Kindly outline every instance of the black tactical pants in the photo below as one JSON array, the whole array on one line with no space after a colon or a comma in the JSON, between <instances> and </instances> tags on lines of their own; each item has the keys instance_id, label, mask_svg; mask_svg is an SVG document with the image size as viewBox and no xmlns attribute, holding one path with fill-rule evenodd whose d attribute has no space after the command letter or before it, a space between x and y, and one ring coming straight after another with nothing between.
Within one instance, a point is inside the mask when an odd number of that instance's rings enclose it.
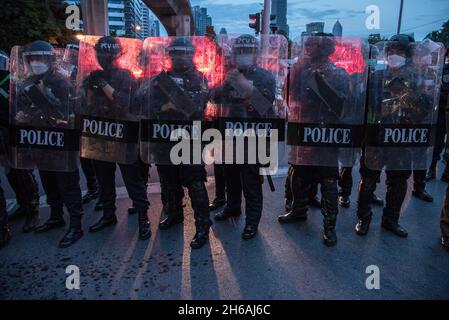
<instances>
[{"instance_id":1,"label":"black tactical pants","mask_svg":"<svg viewBox=\"0 0 449 320\"><path fill-rule=\"evenodd\" d=\"M353 184L352 173L352 167L342 167L340 170L338 184L340 188L339 195L342 196L349 197L351 194Z\"/></svg>"},{"instance_id":2,"label":"black tactical pants","mask_svg":"<svg viewBox=\"0 0 449 320\"><path fill-rule=\"evenodd\" d=\"M443 207L441 211L440 222L441 235L445 237L449 237L449 185L448 187L445 196L443 204Z\"/></svg>"},{"instance_id":3,"label":"black tactical pants","mask_svg":"<svg viewBox=\"0 0 449 320\"><path fill-rule=\"evenodd\" d=\"M103 213L105 217L115 215L116 207L116 192L115 179L116 163L94 160L95 169L100 188L100 200L103 205ZM149 203L145 186L145 182L142 177L141 169L138 162L131 164L118 164L128 194L132 201L132 206L138 211L148 211Z\"/></svg>"},{"instance_id":4,"label":"black tactical pants","mask_svg":"<svg viewBox=\"0 0 449 320\"><path fill-rule=\"evenodd\" d=\"M235 212L241 212L242 192L245 198L245 206L246 224L258 226L261 218L263 206L262 180L259 171L259 165L249 165L245 164L241 165L233 164L229 164L224 166L226 181L227 204L225 210Z\"/></svg>"},{"instance_id":5,"label":"black tactical pants","mask_svg":"<svg viewBox=\"0 0 449 320\"><path fill-rule=\"evenodd\" d=\"M47 197L47 202L51 209L51 219L63 219L63 206L65 205L70 216L70 226L76 228L81 228L81 219L83 210L81 196L79 170L71 172L38 171L39 173L43 188Z\"/></svg>"},{"instance_id":6,"label":"black tactical pants","mask_svg":"<svg viewBox=\"0 0 449 320\"><path fill-rule=\"evenodd\" d=\"M98 192L98 181L96 176L94 164L94 160L85 158L80 158L81 167L86 180L87 187L89 192L95 193Z\"/></svg>"},{"instance_id":7,"label":"black tactical pants","mask_svg":"<svg viewBox=\"0 0 449 320\"><path fill-rule=\"evenodd\" d=\"M214 168L215 186L215 197L218 199L225 199L226 197L225 189L226 185L225 182L225 178L224 165L220 164L214 164Z\"/></svg>"},{"instance_id":8,"label":"black tactical pants","mask_svg":"<svg viewBox=\"0 0 449 320\"><path fill-rule=\"evenodd\" d=\"M445 141L446 133L446 113L444 112L439 112L438 114L437 123L436 134L435 143L432 160L430 167L431 169L435 169L438 161L440 160L440 157L441 153L446 146L444 142ZM445 158L447 157L445 153Z\"/></svg>"},{"instance_id":9,"label":"black tactical pants","mask_svg":"<svg viewBox=\"0 0 449 320\"><path fill-rule=\"evenodd\" d=\"M293 165L290 165L286 179L285 186L285 192L284 196L286 201L293 201L293 195L291 185L291 176L292 178L294 168ZM317 181L312 181L312 184L310 188L309 197L309 201L313 201L314 199L317 195L318 189L318 185Z\"/></svg>"},{"instance_id":10,"label":"black tactical pants","mask_svg":"<svg viewBox=\"0 0 449 320\"><path fill-rule=\"evenodd\" d=\"M6 202L3 189L0 184L0 232L1 232L8 228L8 215L6 209Z\"/></svg>"},{"instance_id":11,"label":"black tactical pants","mask_svg":"<svg viewBox=\"0 0 449 320\"><path fill-rule=\"evenodd\" d=\"M291 186L293 195L293 200L292 211L295 213L306 213L308 209L309 197L311 188L315 185L320 184L322 213L325 217L328 216L335 218L338 212L338 189L337 185L338 173L338 168L331 167L303 166L295 165L293 170Z\"/></svg>"},{"instance_id":12,"label":"black tactical pants","mask_svg":"<svg viewBox=\"0 0 449 320\"><path fill-rule=\"evenodd\" d=\"M28 212L35 212L39 210L39 194L38 185L33 174L32 170L28 170L18 169L11 168L7 174L7 178L10 185L14 191L16 195L17 202L19 207L23 208Z\"/></svg>"},{"instance_id":13,"label":"black tactical pants","mask_svg":"<svg viewBox=\"0 0 449 320\"><path fill-rule=\"evenodd\" d=\"M161 180L166 184L168 200L168 210L167 214L174 215L182 215L182 202L184 194L182 187L187 187L194 214L196 230L207 229L212 225L209 214L209 199L205 185L206 177L206 171L204 165L157 165L158 172Z\"/></svg>"},{"instance_id":14,"label":"black tactical pants","mask_svg":"<svg viewBox=\"0 0 449 320\"><path fill-rule=\"evenodd\" d=\"M394 222L398 222L400 216L401 208L407 192L407 181L413 171L409 170L400 171L398 170L386 170L386 184L387 188L386 197L386 202L383 214L384 219L387 219ZM368 169L365 165L362 158L360 169L361 179L359 187L357 214L358 218L362 220L366 220L371 219L372 212L371 209L371 200L377 184L380 180L381 171Z\"/></svg>"},{"instance_id":15,"label":"black tactical pants","mask_svg":"<svg viewBox=\"0 0 449 320\"><path fill-rule=\"evenodd\" d=\"M413 170L413 190L420 192L424 191L426 186L426 176L427 170Z\"/></svg>"}]
</instances>

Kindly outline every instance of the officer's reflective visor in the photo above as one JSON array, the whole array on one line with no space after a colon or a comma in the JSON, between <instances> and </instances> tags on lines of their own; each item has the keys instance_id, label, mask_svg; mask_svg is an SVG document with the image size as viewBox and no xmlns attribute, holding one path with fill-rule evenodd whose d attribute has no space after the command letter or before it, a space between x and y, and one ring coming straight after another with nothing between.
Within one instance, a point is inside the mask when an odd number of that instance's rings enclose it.
<instances>
[{"instance_id":1,"label":"officer's reflective visor","mask_svg":"<svg viewBox=\"0 0 449 320\"><path fill-rule=\"evenodd\" d=\"M256 48L253 46L249 47L235 47L233 48L233 52L235 55L250 54L255 54L257 52L257 48Z\"/></svg>"},{"instance_id":2,"label":"officer's reflective visor","mask_svg":"<svg viewBox=\"0 0 449 320\"><path fill-rule=\"evenodd\" d=\"M176 46L172 46L174 47L168 47L167 50L170 55L192 55L194 52L194 48L192 47Z\"/></svg>"}]
</instances>

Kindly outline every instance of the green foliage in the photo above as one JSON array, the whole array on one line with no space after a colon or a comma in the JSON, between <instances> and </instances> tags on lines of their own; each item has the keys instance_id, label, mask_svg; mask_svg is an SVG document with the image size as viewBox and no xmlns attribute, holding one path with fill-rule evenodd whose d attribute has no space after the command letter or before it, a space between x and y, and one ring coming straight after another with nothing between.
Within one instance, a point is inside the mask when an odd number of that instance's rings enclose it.
<instances>
[{"instance_id":1,"label":"green foliage","mask_svg":"<svg viewBox=\"0 0 449 320\"><path fill-rule=\"evenodd\" d=\"M432 40L436 42L442 42L445 46L447 49L449 46L449 20L445 22L444 22L441 29L437 31L433 31L426 36L426 38L430 38Z\"/></svg>"},{"instance_id":2,"label":"green foliage","mask_svg":"<svg viewBox=\"0 0 449 320\"><path fill-rule=\"evenodd\" d=\"M23 45L35 40L42 40L61 46L76 41L73 31L66 28L65 23L66 18L65 9L67 5L63 0L1 0L1 16L2 22L0 30L0 48L8 52L15 45Z\"/></svg>"}]
</instances>

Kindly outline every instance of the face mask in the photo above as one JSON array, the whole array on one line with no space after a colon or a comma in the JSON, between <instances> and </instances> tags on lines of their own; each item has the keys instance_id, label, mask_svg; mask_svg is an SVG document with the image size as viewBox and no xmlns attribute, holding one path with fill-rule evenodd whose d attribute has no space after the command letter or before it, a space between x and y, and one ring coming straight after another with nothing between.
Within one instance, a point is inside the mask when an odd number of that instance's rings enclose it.
<instances>
[{"instance_id":1,"label":"face mask","mask_svg":"<svg viewBox=\"0 0 449 320\"><path fill-rule=\"evenodd\" d=\"M35 61L31 61L30 64L32 72L36 75L41 75L47 72L49 68L49 67L46 63Z\"/></svg>"},{"instance_id":2,"label":"face mask","mask_svg":"<svg viewBox=\"0 0 449 320\"><path fill-rule=\"evenodd\" d=\"M243 68L247 68L253 65L254 63L254 56L252 55L237 55L235 59L238 66Z\"/></svg>"},{"instance_id":3,"label":"face mask","mask_svg":"<svg viewBox=\"0 0 449 320\"><path fill-rule=\"evenodd\" d=\"M405 65L406 60L407 59L399 55L392 55L388 57L387 62L388 60L388 65L393 68L399 68Z\"/></svg>"},{"instance_id":4,"label":"face mask","mask_svg":"<svg viewBox=\"0 0 449 320\"><path fill-rule=\"evenodd\" d=\"M188 56L178 57L180 56L176 57L172 57L173 67L174 71L180 73L184 72L188 70L192 67L193 63L192 62L192 57Z\"/></svg>"}]
</instances>

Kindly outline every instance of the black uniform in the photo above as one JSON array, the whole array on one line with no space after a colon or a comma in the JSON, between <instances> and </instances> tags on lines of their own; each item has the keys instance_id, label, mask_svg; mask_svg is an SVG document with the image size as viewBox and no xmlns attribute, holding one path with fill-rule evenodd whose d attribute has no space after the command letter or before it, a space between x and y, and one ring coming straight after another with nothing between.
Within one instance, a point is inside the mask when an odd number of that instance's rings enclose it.
<instances>
[{"instance_id":1,"label":"black uniform","mask_svg":"<svg viewBox=\"0 0 449 320\"><path fill-rule=\"evenodd\" d=\"M236 216L241 214L242 191L245 198L245 203L246 225L257 227L260 221L263 207L262 178L259 173L260 165L256 164L225 164L224 169L226 185L226 196L227 202L223 213L216 216L217 217L232 215ZM274 110L269 110L267 114L259 114L256 107L252 106L249 100L240 97L238 92L230 85L225 85L223 88L214 90L214 101L227 110L220 112L227 117L244 120L246 119L256 121L268 117L274 117ZM259 67L254 66L242 71L241 71L246 79L252 82L254 89L260 92L268 102L273 103L275 99L276 81L271 73Z\"/></svg>"},{"instance_id":2,"label":"black uniform","mask_svg":"<svg viewBox=\"0 0 449 320\"><path fill-rule=\"evenodd\" d=\"M103 69L92 72L84 79L82 89L84 114L95 117L100 117L113 120L126 119L127 114L136 114L135 110L130 107L130 98L137 86L136 81L128 70L112 67L118 52L106 52L107 48L115 48L115 39L108 37L103 37L96 44L97 55L101 57L100 63ZM125 185L135 211L139 212L139 230L143 233L139 236L143 240L147 239L152 235L149 231L147 213L149 203L145 186L147 182L141 172L141 165L137 159L135 163L127 164L97 160L93 160L96 176L99 182L100 198L103 209L103 217L96 223L89 228L91 232L99 231L108 226L116 223L116 194L115 177L116 165L120 169ZM138 149L132 144L115 145L116 147L133 157L137 155ZM104 92L102 86L110 85L114 89L113 100L109 99ZM94 92L89 100L84 100L88 92ZM96 146L101 150L103 141L98 140ZM110 44L103 47L103 43ZM106 51L98 53L101 49ZM103 83L101 87L99 81Z\"/></svg>"},{"instance_id":3,"label":"black uniform","mask_svg":"<svg viewBox=\"0 0 449 320\"><path fill-rule=\"evenodd\" d=\"M445 64L444 69L443 67L442 83L440 91L439 108L438 110L437 127L435 145L431 164L429 170L429 174L428 178L433 179L435 176L436 166L438 161L440 160L440 156L443 149L447 149L447 142L445 143L445 138L447 135L447 125L446 120L449 113L448 97L449 95L449 64ZM449 181L449 167L446 163L446 167L443 176L443 180ZM449 158L446 150L444 154L444 159L447 163Z\"/></svg>"},{"instance_id":4,"label":"black uniform","mask_svg":"<svg viewBox=\"0 0 449 320\"><path fill-rule=\"evenodd\" d=\"M309 195L314 183L320 184L322 197L321 200L321 207L324 218L324 231L323 238L326 245L335 245L337 241L335 231L336 219L338 212L338 188L337 184L338 176L338 152L332 148L320 152L304 147L303 152L309 163L313 163L316 158L316 163L320 163L320 157L326 158L327 165L333 163L333 166L305 165L293 165L293 173L291 179L291 187L293 195L293 202L291 212L285 215L279 217L279 222L284 223L306 219L309 202ZM303 81L308 78L306 74L311 67L306 63L304 63L296 69L292 83L291 95L295 101L300 102L302 106L301 111L300 109L302 121L308 123L338 123L338 117L339 111L331 109L326 109L321 101L312 93L310 89ZM315 66L319 69L329 84L340 96L346 96L349 91L348 83L349 81L349 75L342 69L337 67L328 60L324 60L319 62L319 67ZM336 108L333 104L328 108Z\"/></svg>"},{"instance_id":5,"label":"black uniform","mask_svg":"<svg viewBox=\"0 0 449 320\"><path fill-rule=\"evenodd\" d=\"M169 143L161 145L155 156L156 165L161 180L167 189L166 193L168 204L167 212L169 220L174 221L183 219L182 199L184 194L181 186L187 187L193 207L197 232L207 232L211 224L208 207L209 203L208 197L204 182L206 181L206 171L204 165L171 165L169 160L170 150L174 144ZM177 72L174 70L167 72L170 77L176 80L176 84L189 95L194 103L198 106L198 110L194 113L190 115L190 119L184 118L185 121L194 120L202 121L203 115L206 90L204 86L207 82L202 74L192 67L183 72ZM150 85L151 91L149 105L149 110L152 119L157 119L161 122L176 119L181 120L183 117L178 110L161 111L161 107L170 101L166 94L158 87L157 76L152 79ZM162 223L161 227L169 226Z\"/></svg>"},{"instance_id":6,"label":"black uniform","mask_svg":"<svg viewBox=\"0 0 449 320\"><path fill-rule=\"evenodd\" d=\"M411 176L412 170L412 159L407 157L407 150L393 149L390 151L384 150L383 154L378 155L379 163L392 163L390 159L397 159L403 168L411 168L407 170L393 170L386 168L386 183L387 187L386 202L383 212L382 226L399 236L406 237L408 233L398 224L402 205L406 195L407 189L407 179ZM380 180L381 171L368 169L365 164L366 158L362 156L360 169L361 177L361 182L359 188L359 192L357 214L359 221L356 227L357 234L365 234L371 220L372 213L370 204L370 200L377 184ZM416 91L413 86L416 86L417 81L416 76L413 71L408 66L404 66L401 70L394 74L387 70L374 72L370 84L373 86L369 92L375 92L375 90L386 90L383 95L384 99L390 96L395 97L394 93L389 91L389 86L384 84L396 79L401 79L403 85L409 85L412 92ZM417 95L412 98L419 104L419 112L413 113L404 112L400 115L397 110L392 113L383 113L382 118L387 119L386 123L394 123L403 124L409 121L415 121L412 123L418 123L419 119L423 119L431 113L431 104L428 98L424 95ZM371 94L370 99L374 99L369 104L380 110L381 106L381 101L375 101L375 96ZM379 115L380 111L376 111Z\"/></svg>"},{"instance_id":7,"label":"black uniform","mask_svg":"<svg viewBox=\"0 0 449 320\"><path fill-rule=\"evenodd\" d=\"M19 207L16 211L12 213L12 219L24 216L32 217L38 215L39 205L39 201L38 186L34 176L31 170L27 170L11 168L6 158L8 157L9 129L9 71L0 70L0 131L1 129L0 139L3 139L0 143L0 155L4 158L4 162L6 174L9 183L16 195L17 202Z\"/></svg>"}]
</instances>

